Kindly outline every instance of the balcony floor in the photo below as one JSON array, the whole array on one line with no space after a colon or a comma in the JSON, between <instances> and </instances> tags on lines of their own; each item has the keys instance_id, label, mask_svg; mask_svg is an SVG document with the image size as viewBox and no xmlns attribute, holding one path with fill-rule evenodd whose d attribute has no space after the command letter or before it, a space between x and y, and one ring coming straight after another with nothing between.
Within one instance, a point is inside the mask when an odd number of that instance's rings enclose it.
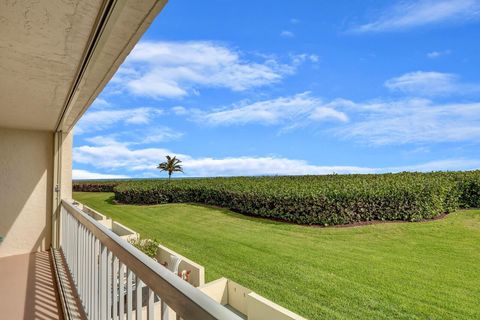
<instances>
[{"instance_id":1,"label":"balcony floor","mask_svg":"<svg viewBox=\"0 0 480 320\"><path fill-rule=\"evenodd\" d=\"M63 319L61 305L58 295L54 272L51 259L50 252L47 251L1 258L0 259L0 307L2 319L39 319L44 320Z\"/></svg>"}]
</instances>

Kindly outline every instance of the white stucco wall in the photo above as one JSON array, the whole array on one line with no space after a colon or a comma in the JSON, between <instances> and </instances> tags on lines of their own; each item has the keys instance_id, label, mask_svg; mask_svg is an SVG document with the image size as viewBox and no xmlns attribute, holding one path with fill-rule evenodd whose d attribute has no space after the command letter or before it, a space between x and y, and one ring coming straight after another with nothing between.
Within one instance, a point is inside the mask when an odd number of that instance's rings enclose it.
<instances>
[{"instance_id":1,"label":"white stucco wall","mask_svg":"<svg viewBox=\"0 0 480 320\"><path fill-rule=\"evenodd\" d=\"M61 195L62 199L68 200L72 200L72 159L73 137L73 130L68 133L63 133L62 135L63 139L62 144L62 153L61 160L62 158L61 167Z\"/></svg>"},{"instance_id":2,"label":"white stucco wall","mask_svg":"<svg viewBox=\"0 0 480 320\"><path fill-rule=\"evenodd\" d=\"M51 223L50 219L53 199L52 193L53 167L53 133L41 131L32 131L0 128L0 234L4 239L0 246L0 257L8 256L46 249L50 246Z\"/></svg>"}]
</instances>

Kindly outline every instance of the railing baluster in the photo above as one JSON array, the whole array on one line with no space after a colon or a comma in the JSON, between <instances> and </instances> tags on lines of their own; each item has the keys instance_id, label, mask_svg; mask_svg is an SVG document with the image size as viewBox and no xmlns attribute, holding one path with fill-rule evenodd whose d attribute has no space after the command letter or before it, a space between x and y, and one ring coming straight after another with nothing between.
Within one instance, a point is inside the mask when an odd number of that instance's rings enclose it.
<instances>
[{"instance_id":1,"label":"railing baluster","mask_svg":"<svg viewBox=\"0 0 480 320\"><path fill-rule=\"evenodd\" d=\"M67 256L69 266L67 267L71 268L71 236L70 236L67 239L68 240L67 245L67 251L68 249ZM71 218L70 214L68 215L67 216L67 229L68 234L71 235Z\"/></svg>"},{"instance_id":2,"label":"railing baluster","mask_svg":"<svg viewBox=\"0 0 480 320\"><path fill-rule=\"evenodd\" d=\"M99 278L99 284L100 306L99 304L100 312L100 319L106 319L106 307L107 303L106 302L107 288L106 283L107 285L107 250L103 243L100 243L100 250L99 265L100 269Z\"/></svg>"},{"instance_id":3,"label":"railing baluster","mask_svg":"<svg viewBox=\"0 0 480 320\"><path fill-rule=\"evenodd\" d=\"M66 246L65 258L67 262L68 266L69 269L70 267L70 236L66 236L66 243L65 248ZM70 228L69 230L70 224L70 214L67 214L66 217L66 225L65 227L66 235L70 235Z\"/></svg>"},{"instance_id":4,"label":"railing baluster","mask_svg":"<svg viewBox=\"0 0 480 320\"><path fill-rule=\"evenodd\" d=\"M142 286L143 284L141 280L137 275L136 277L136 320L141 320L142 318Z\"/></svg>"},{"instance_id":5,"label":"railing baluster","mask_svg":"<svg viewBox=\"0 0 480 320\"><path fill-rule=\"evenodd\" d=\"M78 278L77 271L77 255L78 257L77 250L77 245L78 241L77 236L77 221L76 219L72 219L72 230L73 234L72 249L72 257L73 277L73 281L76 287Z\"/></svg>"},{"instance_id":6,"label":"railing baluster","mask_svg":"<svg viewBox=\"0 0 480 320\"><path fill-rule=\"evenodd\" d=\"M125 279L125 266L124 264L120 262L119 283L119 318L120 320L124 320L125 318L125 284L126 286Z\"/></svg>"},{"instance_id":7,"label":"railing baluster","mask_svg":"<svg viewBox=\"0 0 480 320\"><path fill-rule=\"evenodd\" d=\"M83 251L84 253L84 259L83 268L84 276L83 280L82 301L82 302L85 307L86 303L87 292L87 283L88 275L89 275L87 271L89 254L88 253L88 231L86 227L84 225L84 241L83 239L84 247Z\"/></svg>"},{"instance_id":8,"label":"railing baluster","mask_svg":"<svg viewBox=\"0 0 480 320\"><path fill-rule=\"evenodd\" d=\"M94 289L95 291L94 281L95 277L94 276L95 252L95 239L93 233L92 234L90 240L90 251L91 249L90 258L90 262L89 271L91 276L90 277L90 292L89 296L90 304L90 312L89 316L90 320L95 318L94 305Z\"/></svg>"},{"instance_id":9,"label":"railing baluster","mask_svg":"<svg viewBox=\"0 0 480 320\"><path fill-rule=\"evenodd\" d=\"M78 265L78 260L79 262L78 255L79 255L78 248L78 243L79 239L78 234L79 224L78 220L74 219L73 227L74 231L74 240L75 242L73 250L74 258L73 267L74 265L74 282L77 287L79 282Z\"/></svg>"},{"instance_id":10,"label":"railing baluster","mask_svg":"<svg viewBox=\"0 0 480 320\"><path fill-rule=\"evenodd\" d=\"M107 249L107 262L106 260L107 266L107 270L106 274L107 278L106 299L106 315L107 319L111 319L112 315L112 253L111 251Z\"/></svg>"},{"instance_id":11,"label":"railing baluster","mask_svg":"<svg viewBox=\"0 0 480 320\"><path fill-rule=\"evenodd\" d=\"M91 280L90 282L91 276L90 270L91 262L91 236L90 232L87 232L86 245L87 250L86 259L86 272L90 276L86 278L86 296L84 297L85 309L86 312L88 317L91 318L91 305L90 301L91 293Z\"/></svg>"},{"instance_id":12,"label":"railing baluster","mask_svg":"<svg viewBox=\"0 0 480 320\"><path fill-rule=\"evenodd\" d=\"M81 295L81 291L83 288L82 282L83 280L83 267L82 269L83 257L84 257L82 253L83 247L83 236L82 232L83 226L77 221L78 225L77 230L78 228L78 233L77 240L78 238L77 250L79 257L77 258L78 272L78 277L77 290L79 295Z\"/></svg>"},{"instance_id":13,"label":"railing baluster","mask_svg":"<svg viewBox=\"0 0 480 320\"><path fill-rule=\"evenodd\" d=\"M91 283L90 279L92 278L90 271L92 253L91 252L91 236L90 232L87 232L87 254L86 259L87 257L86 271L89 275L86 280L86 294L87 296L85 297L86 311L88 317L91 318L91 304L90 300L91 294Z\"/></svg>"},{"instance_id":14,"label":"railing baluster","mask_svg":"<svg viewBox=\"0 0 480 320\"><path fill-rule=\"evenodd\" d=\"M65 232L64 223L65 219L64 214L65 210L62 205L62 207L60 209L60 225L59 240L61 248L65 248L64 243L64 236L63 236Z\"/></svg>"},{"instance_id":15,"label":"railing baluster","mask_svg":"<svg viewBox=\"0 0 480 320\"><path fill-rule=\"evenodd\" d=\"M91 254L90 271L91 277L90 281L91 285L90 305L91 313L91 319L95 319L95 304L94 300L95 298L95 278L94 271L95 273L96 256L96 252L95 248L96 244L95 237L92 233L91 240Z\"/></svg>"},{"instance_id":16,"label":"railing baluster","mask_svg":"<svg viewBox=\"0 0 480 320\"><path fill-rule=\"evenodd\" d=\"M69 239L68 244L68 256L69 268L71 271L72 265L72 236L69 236L68 239ZM71 215L68 215L68 229L69 235L71 235L73 234L72 229L72 219Z\"/></svg>"},{"instance_id":17,"label":"railing baluster","mask_svg":"<svg viewBox=\"0 0 480 320\"><path fill-rule=\"evenodd\" d=\"M127 270L127 280L126 278L127 284L127 320L132 320L132 309L133 311L132 304L132 272L128 267Z\"/></svg>"},{"instance_id":18,"label":"railing baluster","mask_svg":"<svg viewBox=\"0 0 480 320\"><path fill-rule=\"evenodd\" d=\"M78 277L77 272L77 245L78 241L77 236L77 221L76 219L72 219L72 232L73 236L72 247L72 260L73 276L73 280L75 287L77 284Z\"/></svg>"},{"instance_id":19,"label":"railing baluster","mask_svg":"<svg viewBox=\"0 0 480 320\"><path fill-rule=\"evenodd\" d=\"M88 231L86 227L84 226L83 230L84 230L84 236L83 245L84 247L83 252L84 256L83 269L84 275L83 279L82 302L85 306L86 302L85 296L86 298L87 296L87 286L88 272L87 268L88 264L88 256L89 258L88 249Z\"/></svg>"},{"instance_id":20,"label":"railing baluster","mask_svg":"<svg viewBox=\"0 0 480 320\"><path fill-rule=\"evenodd\" d=\"M113 291L112 289L113 299L113 308L112 317L113 319L117 319L118 313L118 291L119 293L118 286L118 273L119 275L118 268L118 258L114 256L113 255L112 264L112 270L113 268L112 277L112 283Z\"/></svg>"},{"instance_id":21,"label":"railing baluster","mask_svg":"<svg viewBox=\"0 0 480 320\"><path fill-rule=\"evenodd\" d=\"M94 308L94 319L100 319L99 308L99 276L99 257L100 255L99 240L95 238L95 243L94 248L95 246L95 250L94 259L95 257L94 266L94 294L93 298Z\"/></svg>"},{"instance_id":22,"label":"railing baluster","mask_svg":"<svg viewBox=\"0 0 480 320\"><path fill-rule=\"evenodd\" d=\"M79 283L78 287L79 295L81 295L80 299L80 301L83 296L83 291L84 287L83 283L84 277L84 248L84 227L79 222L79 257L78 261L79 267Z\"/></svg>"},{"instance_id":23,"label":"railing baluster","mask_svg":"<svg viewBox=\"0 0 480 320\"><path fill-rule=\"evenodd\" d=\"M83 285L82 280L83 282L83 258L84 258L82 250L83 250L83 235L82 231L83 227L79 222L78 224L78 237L77 237L79 242L77 245L79 258L77 259L78 269L78 279L77 290L79 295L83 294L82 293Z\"/></svg>"},{"instance_id":24,"label":"railing baluster","mask_svg":"<svg viewBox=\"0 0 480 320\"><path fill-rule=\"evenodd\" d=\"M149 287L148 289L148 296L147 315L147 319L150 320L154 320L154 293Z\"/></svg>"}]
</instances>

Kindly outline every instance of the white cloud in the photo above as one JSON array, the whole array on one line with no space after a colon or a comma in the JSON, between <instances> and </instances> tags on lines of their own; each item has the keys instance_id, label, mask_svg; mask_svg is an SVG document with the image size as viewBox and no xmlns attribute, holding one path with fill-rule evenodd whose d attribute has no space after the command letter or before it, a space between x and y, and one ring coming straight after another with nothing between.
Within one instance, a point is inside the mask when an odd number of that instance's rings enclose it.
<instances>
[{"instance_id":1,"label":"white cloud","mask_svg":"<svg viewBox=\"0 0 480 320\"><path fill-rule=\"evenodd\" d=\"M119 179L130 178L127 176L123 175L109 174L97 173L79 169L73 169L72 172L72 178L76 180L93 179Z\"/></svg>"},{"instance_id":2,"label":"white cloud","mask_svg":"<svg viewBox=\"0 0 480 320\"><path fill-rule=\"evenodd\" d=\"M127 131L121 131L110 134L85 138L86 141L98 146L117 145L126 146L165 142L177 140L183 137L184 133L165 126L156 126L154 127L150 127L139 129L135 129Z\"/></svg>"},{"instance_id":3,"label":"white cloud","mask_svg":"<svg viewBox=\"0 0 480 320\"><path fill-rule=\"evenodd\" d=\"M275 99L260 101L248 104L236 105L219 110L210 112L198 112L195 118L196 121L212 125L241 125L249 123L258 123L267 125L282 124L290 125L298 123L306 124L309 119L314 121L331 120L347 121L348 117L341 112L335 110L335 103L325 104L318 98L312 97L308 92L287 97L280 97Z\"/></svg>"},{"instance_id":4,"label":"white cloud","mask_svg":"<svg viewBox=\"0 0 480 320\"><path fill-rule=\"evenodd\" d=\"M177 153L161 148L134 149L130 146L115 141L105 142L105 144L74 147L74 163L89 165L101 170L124 170L136 172L146 171L155 172L156 165L164 159L167 154L175 155L181 159L187 176L216 176L221 175L225 176L242 175L270 175L281 174L290 175L344 173L372 173L375 169L352 166L317 166L309 164L305 161L278 157L229 157L220 159L210 158L196 158L188 155ZM83 174L79 169L77 176L87 177L87 173ZM88 178L94 178L92 173Z\"/></svg>"},{"instance_id":5,"label":"white cloud","mask_svg":"<svg viewBox=\"0 0 480 320\"><path fill-rule=\"evenodd\" d=\"M280 81L286 76L295 72L295 65L283 64L272 58L264 59L260 61L249 60L239 51L218 43L203 41L170 42L164 41L143 41L136 46L112 81L112 84L125 88L134 94L158 98L178 98L197 93L199 88L208 87L226 88L235 91L242 91L253 88L272 84Z\"/></svg>"},{"instance_id":6,"label":"white cloud","mask_svg":"<svg viewBox=\"0 0 480 320\"><path fill-rule=\"evenodd\" d=\"M115 144L113 145L119 144L115 138L115 135L109 135L105 136L103 135L101 136L97 136L86 138L85 140L96 145L110 145ZM125 143L128 144L130 143Z\"/></svg>"},{"instance_id":7,"label":"white cloud","mask_svg":"<svg viewBox=\"0 0 480 320\"><path fill-rule=\"evenodd\" d=\"M325 107L319 107L314 110L309 117L310 119L318 121L325 120L330 120L328 119L337 120L343 122L348 122L348 118L346 114L344 113L331 108Z\"/></svg>"},{"instance_id":8,"label":"white cloud","mask_svg":"<svg viewBox=\"0 0 480 320\"><path fill-rule=\"evenodd\" d=\"M353 103L350 110L355 113L355 122L334 130L339 136L350 139L357 139L372 144L382 145L391 144L424 143L434 143L467 141L478 142L480 138L480 103L464 103L438 104L426 99L407 99L392 101L380 101L368 103Z\"/></svg>"},{"instance_id":9,"label":"white cloud","mask_svg":"<svg viewBox=\"0 0 480 320\"><path fill-rule=\"evenodd\" d=\"M319 175L337 173L372 173L376 171L371 168L351 166L322 166L312 165L305 161L278 157L239 157L235 158L228 158L218 159L210 158L188 159L184 161L185 172L193 176L220 176L261 175L296 175L315 174Z\"/></svg>"},{"instance_id":10,"label":"white cloud","mask_svg":"<svg viewBox=\"0 0 480 320\"><path fill-rule=\"evenodd\" d=\"M127 143L123 143L115 141L105 141L103 144L100 140L93 144L95 145L85 145L73 148L73 158L75 163L90 165L94 166L95 168L110 169L120 169L135 170L149 168L155 168L156 165L164 159L167 154L175 155L170 150L159 148L144 148L135 149Z\"/></svg>"},{"instance_id":11,"label":"white cloud","mask_svg":"<svg viewBox=\"0 0 480 320\"><path fill-rule=\"evenodd\" d=\"M390 79L385 82L385 86L391 90L401 91L406 93L410 93L426 95L442 95L451 92L454 88L458 78L452 74L436 72L432 72L416 71L417 72L412 72Z\"/></svg>"},{"instance_id":12,"label":"white cloud","mask_svg":"<svg viewBox=\"0 0 480 320\"><path fill-rule=\"evenodd\" d=\"M480 2L477 0L419 0L411 1L403 1L381 13L379 18L372 22L355 27L350 31L358 33L377 32L403 30L421 26L437 24L438 23L454 21L466 21L480 18Z\"/></svg>"},{"instance_id":13,"label":"white cloud","mask_svg":"<svg viewBox=\"0 0 480 320\"><path fill-rule=\"evenodd\" d=\"M280 36L286 38L291 38L295 37L295 35L292 31L284 30L282 32L281 30Z\"/></svg>"},{"instance_id":14,"label":"white cloud","mask_svg":"<svg viewBox=\"0 0 480 320\"><path fill-rule=\"evenodd\" d=\"M150 172L156 172L155 169L159 162L163 161L166 155L175 155L183 161L185 171L187 176L248 175L264 175L287 174L297 175L302 174L356 173L372 173L375 169L352 166L320 166L310 165L306 161L276 157L230 157L218 159L207 157L194 157L162 148L138 148L113 140L98 140L92 145L86 145L75 147L73 151L75 163L92 166L100 170L125 170L135 172L145 171Z\"/></svg>"},{"instance_id":15,"label":"white cloud","mask_svg":"<svg viewBox=\"0 0 480 320\"><path fill-rule=\"evenodd\" d=\"M162 114L164 112L159 109L143 107L144 108L124 109L115 110L107 109L87 112L79 121L75 128L75 134L79 134L107 129L108 128L119 123L126 124L136 125L149 123L154 118Z\"/></svg>"},{"instance_id":16,"label":"white cloud","mask_svg":"<svg viewBox=\"0 0 480 320\"><path fill-rule=\"evenodd\" d=\"M187 109L185 107L181 106L174 106L176 107L172 107L171 110L172 110L174 114L179 115L183 115L187 114Z\"/></svg>"},{"instance_id":17,"label":"white cloud","mask_svg":"<svg viewBox=\"0 0 480 320\"><path fill-rule=\"evenodd\" d=\"M308 54L302 53L304 54L295 54L291 55L293 65L297 66L307 61L314 63L316 63L320 61L320 57L318 55L314 54Z\"/></svg>"},{"instance_id":18,"label":"white cloud","mask_svg":"<svg viewBox=\"0 0 480 320\"><path fill-rule=\"evenodd\" d=\"M143 135L139 133L140 136L144 136L139 143L150 143L165 142L180 139L184 134L168 127L161 126L159 127L152 128L143 132Z\"/></svg>"},{"instance_id":19,"label":"white cloud","mask_svg":"<svg viewBox=\"0 0 480 320\"><path fill-rule=\"evenodd\" d=\"M439 57L443 56L450 55L451 51L452 50L445 50L443 51L434 51L427 53L427 57L431 59L439 58Z\"/></svg>"},{"instance_id":20,"label":"white cloud","mask_svg":"<svg viewBox=\"0 0 480 320\"><path fill-rule=\"evenodd\" d=\"M459 77L453 74L447 73L434 72L416 71L417 72L412 72L390 79L385 82L385 86L391 90L398 91L409 94L424 96L445 96L454 94L459 95L480 92L480 85L474 84L469 84L460 82Z\"/></svg>"},{"instance_id":21,"label":"white cloud","mask_svg":"<svg viewBox=\"0 0 480 320\"><path fill-rule=\"evenodd\" d=\"M106 100L102 98L98 97L97 97L94 102L93 102L91 107L98 106L110 106L110 103Z\"/></svg>"},{"instance_id":22,"label":"white cloud","mask_svg":"<svg viewBox=\"0 0 480 320\"><path fill-rule=\"evenodd\" d=\"M309 57L310 60L315 63L318 62L319 62L320 58L319 56L314 54L310 54Z\"/></svg>"},{"instance_id":23,"label":"white cloud","mask_svg":"<svg viewBox=\"0 0 480 320\"><path fill-rule=\"evenodd\" d=\"M183 161L185 176L228 176L251 175L285 175L328 174L337 173L341 174L352 173L373 173L411 171L458 170L463 170L480 168L480 160L464 159L447 159L420 164L397 167L378 168L353 166L327 166L313 165L303 160L269 156L251 157L253 156L219 158L203 157L194 157L160 148L134 149L120 143L114 143L106 145L86 146L74 148L74 162L89 165L99 170L111 170L132 172L133 176L146 176L153 177L162 175L156 169L157 164L162 161L167 154L175 155ZM124 175L118 175L93 173L83 170L74 170L74 179L88 178L93 179L127 177Z\"/></svg>"},{"instance_id":24,"label":"white cloud","mask_svg":"<svg viewBox=\"0 0 480 320\"><path fill-rule=\"evenodd\" d=\"M291 18L290 21L290 23L295 24L297 24L301 22L300 20L295 18Z\"/></svg>"}]
</instances>

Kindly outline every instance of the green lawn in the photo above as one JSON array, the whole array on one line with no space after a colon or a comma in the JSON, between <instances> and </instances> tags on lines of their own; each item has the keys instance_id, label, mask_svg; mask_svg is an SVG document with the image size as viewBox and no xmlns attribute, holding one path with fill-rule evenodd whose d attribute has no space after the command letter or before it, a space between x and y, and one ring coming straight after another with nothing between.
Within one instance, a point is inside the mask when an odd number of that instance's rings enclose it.
<instances>
[{"instance_id":1,"label":"green lawn","mask_svg":"<svg viewBox=\"0 0 480 320\"><path fill-rule=\"evenodd\" d=\"M142 236L158 239L161 243L205 266L207 281L225 276L290 309L310 319L480 319L480 210L460 211L449 215L445 219L423 223L391 223L349 228L323 228L300 226L247 217L230 211L197 205L177 204L150 206L112 205L113 193L74 193L75 199L140 232Z\"/></svg>"}]
</instances>

